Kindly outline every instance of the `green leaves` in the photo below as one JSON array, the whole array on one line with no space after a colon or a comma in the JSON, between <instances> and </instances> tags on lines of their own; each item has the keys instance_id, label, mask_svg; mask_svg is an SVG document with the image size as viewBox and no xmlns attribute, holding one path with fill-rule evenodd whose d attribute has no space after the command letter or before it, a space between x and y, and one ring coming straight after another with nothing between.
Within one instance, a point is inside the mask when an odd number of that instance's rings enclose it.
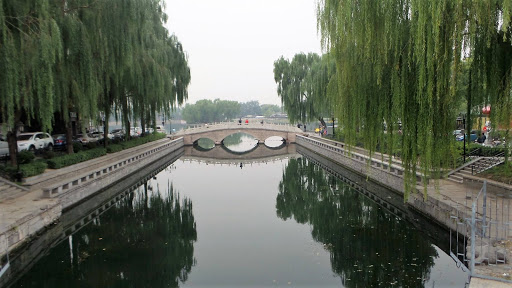
<instances>
[{"instance_id":1,"label":"green leaves","mask_svg":"<svg viewBox=\"0 0 512 288\"><path fill-rule=\"evenodd\" d=\"M490 103L493 108L492 121L508 128L512 119L511 104L512 59L510 1L506 0L490 1L463 1L443 0L433 1L411 0L371 1L349 1L321 0L318 6L318 25L324 47L335 59L337 70L337 92L331 103L337 107L336 114L350 144L357 133L362 133L366 148L373 152L386 133L381 128L384 120L387 124L402 122L402 135L398 135L396 130L387 130L387 138L403 137L401 146L403 163L407 170L405 185L408 191L415 189L415 175L418 164L426 178L438 174L440 166L450 158L453 144L451 131L455 128L461 93L459 78L465 78L462 61L470 63L473 85L466 88L473 90L471 99L466 99L472 111L479 111L474 106L482 106ZM395 147L388 147L390 155Z\"/></svg>"},{"instance_id":2,"label":"green leaves","mask_svg":"<svg viewBox=\"0 0 512 288\"><path fill-rule=\"evenodd\" d=\"M336 92L334 82L336 71L336 67L332 58L327 55L321 57L314 53L305 54L301 53L295 55L291 62L282 57L274 62L274 79L277 84L277 92L287 112L291 122L299 122L303 123L324 116L329 117L333 112L334 107L329 104L329 95Z\"/></svg>"},{"instance_id":3,"label":"green leaves","mask_svg":"<svg viewBox=\"0 0 512 288\"><path fill-rule=\"evenodd\" d=\"M170 113L171 108L187 99L187 88L190 82L190 73L185 53L176 36L170 34L162 24L166 18L159 0L134 0L112 1L80 0L54 1L44 0L12 1L0 0L0 90L2 97L0 101L0 112L3 121L11 130L22 115L27 115L27 122L34 120L45 130L52 130L54 112L60 112L67 121L69 111L76 112L83 121L99 122L99 112L105 113L108 119L110 111L119 112L118 107L126 107L120 112L126 115L139 115L139 111L151 110L150 116L154 118L157 112Z\"/></svg>"}]
</instances>

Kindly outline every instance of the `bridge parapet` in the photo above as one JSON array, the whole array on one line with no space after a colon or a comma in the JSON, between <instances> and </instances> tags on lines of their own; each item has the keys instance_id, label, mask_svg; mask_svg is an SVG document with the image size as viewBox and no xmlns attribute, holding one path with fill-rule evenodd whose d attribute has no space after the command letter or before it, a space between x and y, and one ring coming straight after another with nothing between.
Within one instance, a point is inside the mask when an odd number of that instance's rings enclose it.
<instances>
[{"instance_id":1,"label":"bridge parapet","mask_svg":"<svg viewBox=\"0 0 512 288\"><path fill-rule=\"evenodd\" d=\"M221 123L207 124L182 130L175 134L176 137L184 137L184 145L193 145L194 142L201 138L208 138L212 140L217 144L221 144L223 139L228 136L237 133L245 133L251 135L261 143L266 139L273 136L279 136L286 140L287 143L295 143L295 134L303 134L302 130L292 125L282 124L259 123L255 122L246 124L245 123L239 124L235 122L225 122Z\"/></svg>"}]
</instances>

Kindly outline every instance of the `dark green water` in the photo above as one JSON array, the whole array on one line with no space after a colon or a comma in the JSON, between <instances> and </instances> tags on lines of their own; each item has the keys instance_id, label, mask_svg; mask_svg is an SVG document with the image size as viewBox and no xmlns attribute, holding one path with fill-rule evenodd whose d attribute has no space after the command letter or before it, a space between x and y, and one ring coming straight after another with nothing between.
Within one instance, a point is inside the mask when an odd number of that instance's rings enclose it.
<instances>
[{"instance_id":1,"label":"dark green water","mask_svg":"<svg viewBox=\"0 0 512 288\"><path fill-rule=\"evenodd\" d=\"M299 155L260 163L246 164L241 168L237 164L209 165L184 158L180 159L123 199L93 221L55 247L29 270L13 287L464 287L468 275L427 236L405 220L397 217Z\"/></svg>"}]
</instances>

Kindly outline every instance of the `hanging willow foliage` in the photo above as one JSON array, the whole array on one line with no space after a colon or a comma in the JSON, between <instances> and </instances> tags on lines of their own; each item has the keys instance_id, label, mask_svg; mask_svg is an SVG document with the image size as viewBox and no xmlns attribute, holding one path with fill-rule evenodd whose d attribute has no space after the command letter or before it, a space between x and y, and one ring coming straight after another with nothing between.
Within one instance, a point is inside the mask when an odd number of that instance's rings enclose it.
<instances>
[{"instance_id":1,"label":"hanging willow foliage","mask_svg":"<svg viewBox=\"0 0 512 288\"><path fill-rule=\"evenodd\" d=\"M330 95L336 95L336 70L334 58L328 54L321 56L314 53L305 54L299 53L294 56L291 62L283 57L281 57L274 62L274 79L277 84L277 92L286 111L291 122L307 123L309 121L319 119L323 120L324 117L332 117L335 108L329 103Z\"/></svg>"},{"instance_id":2,"label":"hanging willow foliage","mask_svg":"<svg viewBox=\"0 0 512 288\"><path fill-rule=\"evenodd\" d=\"M401 147L386 146L390 154L397 148L401 149L401 156L406 170L405 177L406 199L415 186L418 166L425 178L437 177L441 167L447 165L446 159L451 159L452 131L455 123L456 109L460 101L456 96L456 89L461 70L461 61L472 61L471 70L473 75L471 89L479 90L467 104L472 105L490 104L493 110L492 115L497 122L504 125L510 125L512 96L511 83L511 0L484 1L438 0L432 1L414 0L364 1L348 0L319 0L317 13L318 27L321 34L323 47L336 57L338 81L338 94L330 100L338 107L337 116L345 130L349 142L353 143L357 131L361 131L367 149L374 151L377 145L387 136L389 143L396 143L393 139L397 137L397 123L401 122L403 126ZM383 121L387 124L388 132L384 136Z\"/></svg>"},{"instance_id":3,"label":"hanging willow foliage","mask_svg":"<svg viewBox=\"0 0 512 288\"><path fill-rule=\"evenodd\" d=\"M35 119L39 122L44 130L51 129L55 109L54 92L55 82L54 65L62 57L62 45L59 27L53 18L49 17L50 9L48 0L34 1L9 1L1 0L0 5L0 83L1 90L0 113L4 124L9 130L13 129L21 114L25 113L28 121Z\"/></svg>"},{"instance_id":4,"label":"hanging willow foliage","mask_svg":"<svg viewBox=\"0 0 512 288\"><path fill-rule=\"evenodd\" d=\"M190 82L190 72L186 55L180 42L163 26L168 18L163 11L163 0L120 0L116 1L74 0L55 1L41 0L14 1L10 0L0 0L0 118L10 131L14 131L15 125L22 117L38 122L44 130L52 130L54 112L59 112L64 121L69 121L69 112L76 112L86 126L91 121L96 124L101 121L100 112L106 120L113 113L117 116L121 113L125 126L129 129L131 119L135 120L146 111L154 125L157 113L162 112L169 114L172 108L183 103L188 98L187 89Z\"/></svg>"}]
</instances>

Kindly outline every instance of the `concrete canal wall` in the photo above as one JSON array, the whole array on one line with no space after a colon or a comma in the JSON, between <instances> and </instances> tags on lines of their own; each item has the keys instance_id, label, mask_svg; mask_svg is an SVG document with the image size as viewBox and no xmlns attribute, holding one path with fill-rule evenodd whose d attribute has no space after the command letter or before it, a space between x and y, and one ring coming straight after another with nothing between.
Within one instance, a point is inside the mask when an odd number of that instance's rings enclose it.
<instances>
[{"instance_id":1,"label":"concrete canal wall","mask_svg":"<svg viewBox=\"0 0 512 288\"><path fill-rule=\"evenodd\" d=\"M373 181L397 193L403 197L405 192L404 185L404 168L397 163L388 164L390 162L367 156L357 149L348 150L342 143L331 141L325 141L316 137L309 137L297 135L297 144L306 148L317 154L327 158L359 174L367 177L367 181ZM451 205L446 203L439 198L440 193L430 191L427 198L424 198L423 185L420 174L417 174L417 184L415 189L416 193L410 193L409 197L407 200L408 205L417 212L435 221L439 224L450 229L456 230L456 222L453 217L462 216L456 208Z\"/></svg>"},{"instance_id":2,"label":"concrete canal wall","mask_svg":"<svg viewBox=\"0 0 512 288\"><path fill-rule=\"evenodd\" d=\"M178 159L185 153L183 147L164 155L156 161L138 170L125 179L94 195L77 205L66 210L53 225L48 226L41 235L25 244L19 249L14 250L10 255L10 268L7 274L0 278L0 287L7 287L15 282L20 276L24 274L53 248L63 241L67 240L70 235L86 226L90 222L94 219L107 211L123 198L128 197L142 185Z\"/></svg>"},{"instance_id":3,"label":"concrete canal wall","mask_svg":"<svg viewBox=\"0 0 512 288\"><path fill-rule=\"evenodd\" d=\"M32 190L22 197L14 199L9 203L0 203L0 209L2 209L2 222L0 226L0 267L5 263L6 254L11 252L58 221L64 211L93 196L106 188L114 186L123 186L124 180L130 177L137 177L141 172L146 173L168 159L174 159L179 155L183 154L183 137L175 140L164 139L156 143L150 143L121 152L107 155L102 159L88 161L89 165L82 163L60 169L61 175L56 176L56 171L49 172L46 176L42 175L26 184Z\"/></svg>"}]
</instances>

